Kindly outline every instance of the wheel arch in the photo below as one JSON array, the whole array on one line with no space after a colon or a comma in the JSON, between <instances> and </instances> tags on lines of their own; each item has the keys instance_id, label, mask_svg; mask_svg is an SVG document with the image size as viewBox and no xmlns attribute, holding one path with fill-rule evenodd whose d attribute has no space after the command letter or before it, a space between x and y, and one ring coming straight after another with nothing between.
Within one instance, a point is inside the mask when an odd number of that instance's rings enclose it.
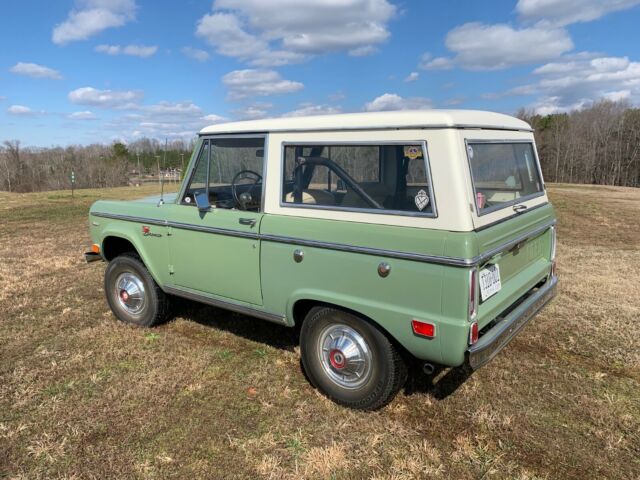
<instances>
[{"instance_id":1,"label":"wheel arch","mask_svg":"<svg viewBox=\"0 0 640 480\"><path fill-rule=\"evenodd\" d=\"M288 312L289 322L293 326L299 331L308 313L315 307L326 307L336 309L355 316L370 324L377 329L396 347L406 361L415 357L398 339L394 334L377 321L370 315L359 309L355 309L347 306L348 302L336 302L335 299L330 299L323 296L311 295L303 296L291 302Z\"/></svg>"},{"instance_id":2,"label":"wheel arch","mask_svg":"<svg viewBox=\"0 0 640 480\"><path fill-rule=\"evenodd\" d=\"M116 257L124 253L134 253L140 256L140 253L134 244L131 240L122 235L117 235L111 234L103 238L101 248L103 258L107 261L111 261Z\"/></svg>"},{"instance_id":3,"label":"wheel arch","mask_svg":"<svg viewBox=\"0 0 640 480\"><path fill-rule=\"evenodd\" d=\"M151 275L155 282L162 287L163 283L159 268L162 265L156 261L151 261L150 256L144 247L134 238L125 231L109 230L104 233L100 244L103 258L108 262L120 255L127 252L134 253L138 256Z\"/></svg>"}]
</instances>

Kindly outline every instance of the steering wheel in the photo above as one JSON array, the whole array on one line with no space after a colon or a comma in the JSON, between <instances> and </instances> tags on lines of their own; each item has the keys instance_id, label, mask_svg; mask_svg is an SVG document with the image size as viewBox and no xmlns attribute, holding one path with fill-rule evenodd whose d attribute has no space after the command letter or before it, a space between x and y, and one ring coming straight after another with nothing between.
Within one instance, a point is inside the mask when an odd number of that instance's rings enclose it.
<instances>
[{"instance_id":1,"label":"steering wheel","mask_svg":"<svg viewBox=\"0 0 640 480\"><path fill-rule=\"evenodd\" d=\"M231 185L231 192L236 205L242 209L244 209L244 203L240 201L237 191L237 182L242 179L254 179L253 184L242 194L246 193L250 195L256 185L262 181L262 176L256 172L251 170L241 170L234 176Z\"/></svg>"}]
</instances>

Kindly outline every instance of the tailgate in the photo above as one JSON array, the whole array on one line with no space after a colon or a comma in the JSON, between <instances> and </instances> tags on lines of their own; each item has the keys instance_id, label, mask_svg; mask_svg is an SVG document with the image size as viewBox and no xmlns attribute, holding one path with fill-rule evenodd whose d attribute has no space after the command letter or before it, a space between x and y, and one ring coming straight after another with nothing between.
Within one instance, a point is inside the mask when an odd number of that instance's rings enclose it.
<instances>
[{"instance_id":1,"label":"tailgate","mask_svg":"<svg viewBox=\"0 0 640 480\"><path fill-rule=\"evenodd\" d=\"M478 326L482 328L510 306L537 284L548 276L551 266L552 226L556 223L553 209L549 204L477 232L480 254L483 260L479 266L479 270L488 269L495 271L491 266L496 265L499 270L500 287L498 291L484 300L480 300L478 311Z\"/></svg>"}]
</instances>

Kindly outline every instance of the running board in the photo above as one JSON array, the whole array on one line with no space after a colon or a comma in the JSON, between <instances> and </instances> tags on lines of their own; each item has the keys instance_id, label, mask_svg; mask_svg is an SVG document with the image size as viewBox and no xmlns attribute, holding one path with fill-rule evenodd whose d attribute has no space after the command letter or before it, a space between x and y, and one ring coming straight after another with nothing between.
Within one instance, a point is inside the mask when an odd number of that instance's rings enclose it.
<instances>
[{"instance_id":1,"label":"running board","mask_svg":"<svg viewBox=\"0 0 640 480\"><path fill-rule=\"evenodd\" d=\"M163 290L168 294L216 307L242 314L249 316L258 318L282 325L286 326L290 326L284 316L262 311L254 308L213 298L203 294L194 293L175 286L165 286Z\"/></svg>"}]
</instances>

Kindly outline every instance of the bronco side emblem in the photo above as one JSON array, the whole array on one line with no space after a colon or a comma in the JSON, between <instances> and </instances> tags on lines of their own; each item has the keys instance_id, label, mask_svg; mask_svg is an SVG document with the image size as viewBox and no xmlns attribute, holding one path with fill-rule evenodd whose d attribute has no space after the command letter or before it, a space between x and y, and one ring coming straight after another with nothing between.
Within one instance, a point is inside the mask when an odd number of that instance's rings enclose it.
<instances>
[{"instance_id":1,"label":"bronco side emblem","mask_svg":"<svg viewBox=\"0 0 640 480\"><path fill-rule=\"evenodd\" d=\"M421 190L416 194L415 199L415 203L418 209L421 211L428 205L430 200L428 195L427 194L424 190Z\"/></svg>"}]
</instances>

